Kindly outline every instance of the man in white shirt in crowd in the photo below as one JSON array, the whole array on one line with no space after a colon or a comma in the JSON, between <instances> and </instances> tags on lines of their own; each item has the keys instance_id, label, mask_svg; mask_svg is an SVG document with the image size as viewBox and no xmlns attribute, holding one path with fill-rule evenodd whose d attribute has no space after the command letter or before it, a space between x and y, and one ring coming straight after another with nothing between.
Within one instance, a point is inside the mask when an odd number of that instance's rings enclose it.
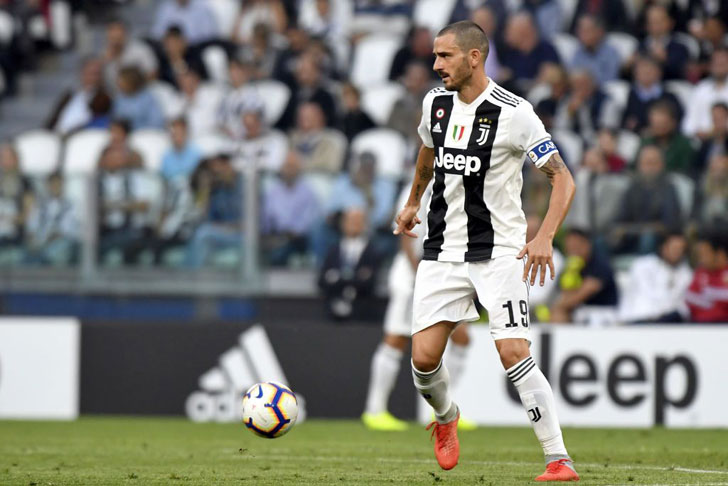
<instances>
[{"instance_id":1,"label":"man in white shirt in crowd","mask_svg":"<svg viewBox=\"0 0 728 486\"><path fill-rule=\"evenodd\" d=\"M634 260L630 269L628 281L621 296L619 308L619 318L625 322L680 322L686 320L689 314L685 301L686 292L691 282L693 273L685 258L687 246L687 241L684 235L676 232L664 236L658 247L658 252L642 256Z\"/></svg>"},{"instance_id":2,"label":"man in white shirt in crowd","mask_svg":"<svg viewBox=\"0 0 728 486\"><path fill-rule=\"evenodd\" d=\"M710 68L710 76L697 84L693 91L690 103L686 108L686 115L683 121L683 133L688 136L697 136L703 139L709 138L712 129L711 116L711 107L718 102L728 103L728 47L723 47L714 51L711 57Z\"/></svg>"},{"instance_id":3,"label":"man in white shirt in crowd","mask_svg":"<svg viewBox=\"0 0 728 486\"><path fill-rule=\"evenodd\" d=\"M142 41L130 37L127 26L122 20L114 20L106 26L106 45L103 53L104 69L104 77L107 88L112 91L116 89L116 82L120 70L125 67L136 67L149 79L156 78L158 67L158 61L152 49Z\"/></svg>"}]
</instances>

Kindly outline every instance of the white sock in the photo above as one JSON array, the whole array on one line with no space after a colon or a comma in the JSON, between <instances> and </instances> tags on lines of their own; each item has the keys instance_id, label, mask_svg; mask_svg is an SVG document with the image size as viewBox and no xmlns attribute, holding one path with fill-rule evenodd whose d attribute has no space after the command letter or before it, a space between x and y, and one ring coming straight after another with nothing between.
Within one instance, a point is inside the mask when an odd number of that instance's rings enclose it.
<instances>
[{"instance_id":1,"label":"white sock","mask_svg":"<svg viewBox=\"0 0 728 486\"><path fill-rule=\"evenodd\" d=\"M385 343L381 343L377 348L372 358L371 365L370 379L365 412L372 414L377 414L386 411L389 398L400 369L403 352Z\"/></svg>"},{"instance_id":2,"label":"white sock","mask_svg":"<svg viewBox=\"0 0 728 486\"><path fill-rule=\"evenodd\" d=\"M516 387L523 405L532 424L535 433L541 444L548 462L569 457L565 447L556 411L552 390L547 380L531 356L529 356L507 370L508 377Z\"/></svg>"},{"instance_id":3,"label":"white sock","mask_svg":"<svg viewBox=\"0 0 728 486\"><path fill-rule=\"evenodd\" d=\"M448 344L445 354L444 360L447 365L447 367L450 377L450 381L453 387L457 387L463 372L467 356L468 346L457 344L451 341Z\"/></svg>"},{"instance_id":4,"label":"white sock","mask_svg":"<svg viewBox=\"0 0 728 486\"><path fill-rule=\"evenodd\" d=\"M433 409L438 422L443 423L451 422L457 416L458 408L452 400L449 392L450 378L447 368L441 360L437 368L430 372L424 372L417 370L412 363L412 370L414 385L423 397Z\"/></svg>"}]
</instances>

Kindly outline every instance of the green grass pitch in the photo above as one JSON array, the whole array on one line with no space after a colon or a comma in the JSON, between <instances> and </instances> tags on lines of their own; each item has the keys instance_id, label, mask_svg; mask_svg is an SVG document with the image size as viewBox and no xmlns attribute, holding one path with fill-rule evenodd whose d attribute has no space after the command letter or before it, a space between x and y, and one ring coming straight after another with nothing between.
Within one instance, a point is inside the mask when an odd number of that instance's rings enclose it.
<instances>
[{"instance_id":1,"label":"green grass pitch","mask_svg":"<svg viewBox=\"0 0 728 486\"><path fill-rule=\"evenodd\" d=\"M182 419L107 417L88 418L71 423L0 421L0 485L171 485L206 484L283 485L399 484L404 485L486 485L499 486L533 484L532 479L544 470L540 448L529 428L486 428L461 434L461 456L459 465L452 471L441 471L435 462L428 432L416 423L405 433L377 433L368 431L356 421L311 420L294 428L287 436L273 440L261 439L246 431L242 425L194 424ZM566 442L575 460L584 485L728 485L728 430L703 430L565 429Z\"/></svg>"}]
</instances>

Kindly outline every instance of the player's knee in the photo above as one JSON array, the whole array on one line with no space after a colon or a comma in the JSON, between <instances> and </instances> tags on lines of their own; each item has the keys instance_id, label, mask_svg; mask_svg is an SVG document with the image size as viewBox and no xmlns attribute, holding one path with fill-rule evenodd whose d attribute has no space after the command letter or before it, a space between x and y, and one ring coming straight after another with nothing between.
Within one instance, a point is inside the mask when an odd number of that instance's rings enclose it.
<instances>
[{"instance_id":1,"label":"player's knee","mask_svg":"<svg viewBox=\"0 0 728 486\"><path fill-rule=\"evenodd\" d=\"M524 339L503 339L496 341L496 346L503 366L506 370L529 356L529 351L528 342Z\"/></svg>"},{"instance_id":2,"label":"player's knee","mask_svg":"<svg viewBox=\"0 0 728 486\"><path fill-rule=\"evenodd\" d=\"M414 368L418 371L426 373L429 372L434 371L440 363L441 357L428 353L413 348L412 359L412 363Z\"/></svg>"}]
</instances>

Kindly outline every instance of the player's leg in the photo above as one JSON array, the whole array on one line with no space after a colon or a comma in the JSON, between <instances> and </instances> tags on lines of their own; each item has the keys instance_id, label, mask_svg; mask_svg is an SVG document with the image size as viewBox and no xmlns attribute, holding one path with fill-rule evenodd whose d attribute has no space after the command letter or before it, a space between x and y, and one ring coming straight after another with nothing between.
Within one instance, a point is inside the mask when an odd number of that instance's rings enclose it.
<instances>
[{"instance_id":1,"label":"player's leg","mask_svg":"<svg viewBox=\"0 0 728 486\"><path fill-rule=\"evenodd\" d=\"M457 427L459 411L450 394L450 377L442 358L449 338L457 322L476 320L478 315L473 302L474 290L468 277L465 264L428 261L422 261L418 267L413 304L412 367L414 385L433 410L437 419L427 428L434 427L433 433L436 437L435 444L435 455L440 466L444 469L451 469L456 465L459 457L459 444L457 436Z\"/></svg>"},{"instance_id":2,"label":"player's leg","mask_svg":"<svg viewBox=\"0 0 728 486\"><path fill-rule=\"evenodd\" d=\"M482 263L473 265L472 275L481 301L489 313L491 333L495 341L499 356L509 378L517 390L522 403L544 452L547 465L547 472L538 478L539 481L562 480L579 480L565 447L557 415L551 386L530 355L528 293L527 284L522 281L523 263L510 256L505 256Z\"/></svg>"},{"instance_id":3,"label":"player's leg","mask_svg":"<svg viewBox=\"0 0 728 486\"><path fill-rule=\"evenodd\" d=\"M447 368L444 364L442 359L448 339L454 328L456 323L443 321L420 331L412 336L412 359L413 377L415 386L434 411L437 421L441 423L448 423L455 419L458 412L457 407L452 400L450 393L450 376Z\"/></svg>"},{"instance_id":4,"label":"player's leg","mask_svg":"<svg viewBox=\"0 0 728 486\"><path fill-rule=\"evenodd\" d=\"M372 356L370 377L365 410L362 419L365 425L372 430L393 431L405 430L407 426L406 422L399 420L388 412L387 405L398 375L404 353L410 341L409 336L405 336L385 333L384 337Z\"/></svg>"}]
</instances>

